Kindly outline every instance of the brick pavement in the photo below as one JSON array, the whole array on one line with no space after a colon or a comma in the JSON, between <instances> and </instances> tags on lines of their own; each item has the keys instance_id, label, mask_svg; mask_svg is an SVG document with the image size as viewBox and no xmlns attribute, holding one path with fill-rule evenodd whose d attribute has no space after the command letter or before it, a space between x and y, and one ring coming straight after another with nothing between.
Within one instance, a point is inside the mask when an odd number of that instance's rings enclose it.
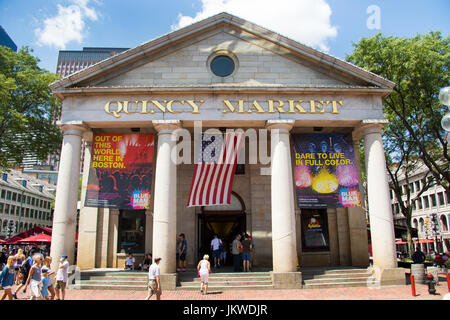
<instances>
[{"instance_id":1,"label":"brick pavement","mask_svg":"<svg viewBox=\"0 0 450 320\"><path fill-rule=\"evenodd\" d=\"M441 300L448 291L446 282L442 282L436 287L438 295L429 295L427 289L427 285L416 285L416 297L412 297L411 287L407 285L397 286L386 286L378 288L357 287L345 288L323 289L270 290L238 290L234 291L210 292L207 296L202 295L197 291L177 290L173 291L163 291L162 299L167 300ZM117 290L66 290L66 300L142 300L146 297L147 291ZM19 293L19 299L26 299L26 295Z\"/></svg>"}]
</instances>

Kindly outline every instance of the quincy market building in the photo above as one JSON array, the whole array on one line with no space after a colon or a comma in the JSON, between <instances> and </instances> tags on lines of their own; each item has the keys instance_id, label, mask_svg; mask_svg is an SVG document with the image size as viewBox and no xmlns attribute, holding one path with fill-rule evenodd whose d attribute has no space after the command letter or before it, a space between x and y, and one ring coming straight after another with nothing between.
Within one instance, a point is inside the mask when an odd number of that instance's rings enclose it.
<instances>
[{"instance_id":1,"label":"quincy market building","mask_svg":"<svg viewBox=\"0 0 450 320\"><path fill-rule=\"evenodd\" d=\"M53 83L51 88L63 105L60 126L64 133L53 223L52 256L57 257L64 253L82 269L123 267L126 254L131 249L139 263L146 252L163 258L160 264L163 282L172 288L176 280L176 235L183 232L188 242L187 263L192 266L208 252L213 233L218 233L228 246L236 234L245 232L251 235L255 248L253 266L272 268L276 287L301 287L301 274L296 266L369 266L368 243L364 209L360 206L336 206L324 204L315 207L299 206L299 191L304 182L308 186L317 172L318 158L293 153L293 145L301 144L305 136L311 146L315 135L346 136L348 150L358 150L360 140L364 139L371 241L375 274L382 283L401 283L405 276L396 264L395 240L381 131L386 122L382 110L382 99L390 93L395 84L383 78L227 13L222 13L133 48ZM249 138L245 145L246 162L237 169L232 183L230 205L187 207L194 173L194 146L187 162L175 164L170 155L177 142L170 137L175 130L193 133L200 120L203 131L209 128L253 130L258 133L268 131L267 136L258 135L259 148L266 143L272 162L249 161ZM97 186L88 181L94 158L95 135L106 136L117 134L154 134L154 152L152 156L151 188L149 207L137 210L86 206L86 192ZM81 146L85 143L82 205L80 213L78 247L74 251ZM298 164L306 164L310 165L305 179L295 177ZM360 176L358 156L353 161ZM335 154L339 154L340 148L334 144Z\"/></svg>"}]
</instances>

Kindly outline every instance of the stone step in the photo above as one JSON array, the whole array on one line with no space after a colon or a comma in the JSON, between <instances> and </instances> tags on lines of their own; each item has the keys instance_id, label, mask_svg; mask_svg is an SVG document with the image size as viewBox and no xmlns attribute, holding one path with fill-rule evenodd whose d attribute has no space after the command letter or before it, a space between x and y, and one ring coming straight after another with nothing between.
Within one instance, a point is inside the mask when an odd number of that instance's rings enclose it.
<instances>
[{"instance_id":1,"label":"stone step","mask_svg":"<svg viewBox=\"0 0 450 320\"><path fill-rule=\"evenodd\" d=\"M208 290L209 292L216 291L239 290L255 290L274 289L274 286L271 284L261 284L259 285L237 285L233 286L227 285L228 286L212 285L208 285ZM200 286L201 285L197 284L195 285L191 285L177 286L176 290L200 290Z\"/></svg>"},{"instance_id":2,"label":"stone step","mask_svg":"<svg viewBox=\"0 0 450 320\"><path fill-rule=\"evenodd\" d=\"M253 280L249 279L251 280L241 281L209 281L209 285L220 286L237 286L241 285L245 286L256 285L264 285L262 284L272 285L272 281L270 280L263 280L259 281L257 280ZM200 286L200 281L194 282L181 281L180 284L182 286Z\"/></svg>"},{"instance_id":3,"label":"stone step","mask_svg":"<svg viewBox=\"0 0 450 320\"><path fill-rule=\"evenodd\" d=\"M301 274L310 275L316 275L331 274L335 274L356 273L368 273L368 269L343 268L341 269L313 269L299 270L303 273Z\"/></svg>"},{"instance_id":4,"label":"stone step","mask_svg":"<svg viewBox=\"0 0 450 320\"><path fill-rule=\"evenodd\" d=\"M362 282L366 283L369 277L363 277L365 278L357 277L349 277L347 278L324 278L316 279L304 280L305 285L306 284L311 284L330 283L347 283L358 282Z\"/></svg>"},{"instance_id":5,"label":"stone step","mask_svg":"<svg viewBox=\"0 0 450 320\"><path fill-rule=\"evenodd\" d=\"M267 281L272 282L272 278L270 277L238 277L234 278L226 277L213 277L209 276L209 282L237 282L254 281L252 280L259 281ZM194 282L201 282L201 279L197 277L192 279L187 281Z\"/></svg>"},{"instance_id":6,"label":"stone step","mask_svg":"<svg viewBox=\"0 0 450 320\"><path fill-rule=\"evenodd\" d=\"M115 281L95 279L90 279L92 280L81 280L81 284L83 285L100 284L120 285L138 286L143 285L147 285L147 281L145 279L143 280L117 280Z\"/></svg>"},{"instance_id":7,"label":"stone step","mask_svg":"<svg viewBox=\"0 0 450 320\"><path fill-rule=\"evenodd\" d=\"M351 273L367 273L367 269L334 269L330 270L325 270L324 273L327 274L334 274Z\"/></svg>"},{"instance_id":8,"label":"stone step","mask_svg":"<svg viewBox=\"0 0 450 320\"><path fill-rule=\"evenodd\" d=\"M141 277L133 276L95 276L85 277L81 277L82 280L99 280L118 281L128 280L131 281L146 281L147 278L148 280L148 275L145 275Z\"/></svg>"},{"instance_id":9,"label":"stone step","mask_svg":"<svg viewBox=\"0 0 450 320\"><path fill-rule=\"evenodd\" d=\"M346 278L350 277L355 278L366 278L371 276L371 274L366 272L367 273L352 273L332 274L314 275L314 279L333 278L337 278L335 279L342 278Z\"/></svg>"},{"instance_id":10,"label":"stone step","mask_svg":"<svg viewBox=\"0 0 450 320\"><path fill-rule=\"evenodd\" d=\"M351 282L339 282L311 283L305 283L303 286L304 289L316 289L335 288L356 287L367 287L367 282L365 281L355 281Z\"/></svg>"},{"instance_id":11,"label":"stone step","mask_svg":"<svg viewBox=\"0 0 450 320\"><path fill-rule=\"evenodd\" d=\"M272 276L270 272L245 272L227 273L223 273L218 272L214 273L210 273L209 277L256 277L261 276L268 277Z\"/></svg>"},{"instance_id":12,"label":"stone step","mask_svg":"<svg viewBox=\"0 0 450 320\"><path fill-rule=\"evenodd\" d=\"M85 285L83 280L78 289L102 290L126 290L143 291L147 290L147 285L136 285L120 284L122 285L114 284L86 284Z\"/></svg>"}]
</instances>

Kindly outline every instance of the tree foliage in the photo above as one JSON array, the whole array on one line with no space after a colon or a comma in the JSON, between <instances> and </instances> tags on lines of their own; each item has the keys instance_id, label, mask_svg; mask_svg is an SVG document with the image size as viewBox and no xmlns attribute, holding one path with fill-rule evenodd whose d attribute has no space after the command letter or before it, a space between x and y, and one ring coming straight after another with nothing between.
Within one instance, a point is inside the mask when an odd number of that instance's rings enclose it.
<instances>
[{"instance_id":1,"label":"tree foliage","mask_svg":"<svg viewBox=\"0 0 450 320\"><path fill-rule=\"evenodd\" d=\"M52 94L49 84L59 78L59 76L44 69L38 67L39 60L31 54L31 50L25 46L17 52L0 45L0 168L9 168L21 164L25 156L31 156L41 160L45 159L50 154L57 152L61 145L61 130L54 124L60 113L60 104Z\"/></svg>"},{"instance_id":2,"label":"tree foliage","mask_svg":"<svg viewBox=\"0 0 450 320\"><path fill-rule=\"evenodd\" d=\"M415 202L431 184L433 179L444 187L449 195L450 176L449 171L450 158L448 153L446 135L440 123L444 114L448 111L448 107L441 104L438 98L440 88L444 87L449 85L449 69L450 61L449 42L450 38L442 38L441 32L430 32L429 34L419 35L411 38L383 37L380 33L370 38L362 38L354 47L354 51L351 55L347 56L347 60L361 67L384 77L396 83L392 93L383 100L383 109L389 124L385 127L383 135L387 162L387 170L391 179L391 186L399 203L401 213L405 216L407 227L407 237L412 247L411 234L411 220L412 210ZM412 194L410 187L410 178L414 176L420 170L431 179L425 179L425 183L421 183L421 189ZM405 191L401 188L405 184Z\"/></svg>"}]
</instances>

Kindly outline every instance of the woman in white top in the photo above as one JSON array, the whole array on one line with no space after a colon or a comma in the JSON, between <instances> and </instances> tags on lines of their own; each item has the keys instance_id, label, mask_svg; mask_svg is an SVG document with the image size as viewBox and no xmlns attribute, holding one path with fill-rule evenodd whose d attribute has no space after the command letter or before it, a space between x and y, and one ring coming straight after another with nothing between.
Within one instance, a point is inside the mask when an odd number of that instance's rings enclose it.
<instances>
[{"instance_id":1,"label":"woman in white top","mask_svg":"<svg viewBox=\"0 0 450 320\"><path fill-rule=\"evenodd\" d=\"M205 254L203 257L203 260L200 261L197 267L198 272L201 280L201 286L200 291L203 295L207 295L208 283L209 273L211 272L209 259L209 255Z\"/></svg>"}]
</instances>

